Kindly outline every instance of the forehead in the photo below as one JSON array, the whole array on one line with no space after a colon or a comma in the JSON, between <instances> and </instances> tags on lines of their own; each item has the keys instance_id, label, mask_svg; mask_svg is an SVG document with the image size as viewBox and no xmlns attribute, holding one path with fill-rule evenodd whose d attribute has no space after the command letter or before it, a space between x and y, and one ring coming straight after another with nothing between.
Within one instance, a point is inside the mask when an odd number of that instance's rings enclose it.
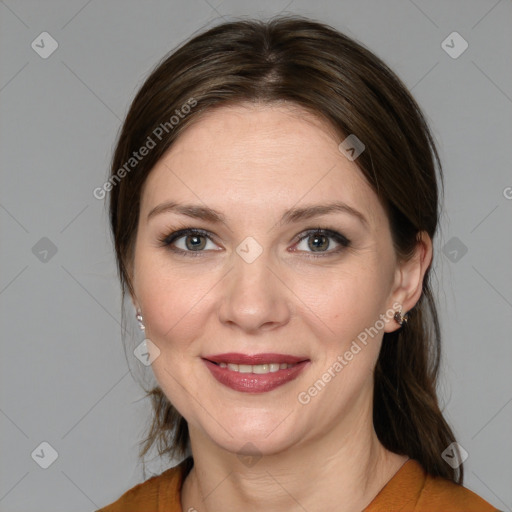
<instances>
[{"instance_id":1,"label":"forehead","mask_svg":"<svg viewBox=\"0 0 512 512\"><path fill-rule=\"evenodd\" d=\"M240 207L255 214L271 210L280 211L299 203L316 204L323 202L344 201L362 211L369 220L378 221L384 212L376 195L355 162L350 161L337 149L342 138L327 122L296 106L284 105L249 105L245 104L218 108L206 113L188 127L151 171L144 187L141 209L143 215L156 205L169 200L202 203L219 210Z\"/></svg>"}]
</instances>

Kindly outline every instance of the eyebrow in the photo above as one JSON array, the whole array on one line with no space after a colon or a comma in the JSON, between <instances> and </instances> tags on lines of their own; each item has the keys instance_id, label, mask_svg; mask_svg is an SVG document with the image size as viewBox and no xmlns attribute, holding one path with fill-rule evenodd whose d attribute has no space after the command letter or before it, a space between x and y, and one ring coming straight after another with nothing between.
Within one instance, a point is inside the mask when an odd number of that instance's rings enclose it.
<instances>
[{"instance_id":1,"label":"eyebrow","mask_svg":"<svg viewBox=\"0 0 512 512\"><path fill-rule=\"evenodd\" d=\"M289 224L310 219L314 217L334 213L347 213L359 220L365 227L369 227L369 222L363 214L354 208L343 202L334 202L323 205L310 205L298 208L296 207L290 209L283 213L278 225ZM224 215L216 210L205 206L189 204L184 204L170 201L158 205L151 210L147 217L147 222L156 215L168 212L173 212L193 218L213 223L225 223L226 219Z\"/></svg>"}]
</instances>

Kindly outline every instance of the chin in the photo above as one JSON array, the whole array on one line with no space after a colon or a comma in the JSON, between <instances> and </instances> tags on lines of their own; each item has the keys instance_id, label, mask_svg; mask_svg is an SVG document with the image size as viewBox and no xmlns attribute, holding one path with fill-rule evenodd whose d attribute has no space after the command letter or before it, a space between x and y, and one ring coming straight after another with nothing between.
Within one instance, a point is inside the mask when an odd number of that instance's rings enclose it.
<instances>
[{"instance_id":1,"label":"chin","mask_svg":"<svg viewBox=\"0 0 512 512\"><path fill-rule=\"evenodd\" d=\"M288 412L279 414L267 414L265 420L261 420L262 411L250 411L250 416L259 416L252 421L246 417L240 422L241 418L227 417L223 425L226 429L219 427L209 432L210 428L205 429L206 433L215 444L225 450L240 456L263 456L276 454L286 450L298 442L299 431L297 422L292 419L293 415ZM210 422L211 418L206 420Z\"/></svg>"}]
</instances>

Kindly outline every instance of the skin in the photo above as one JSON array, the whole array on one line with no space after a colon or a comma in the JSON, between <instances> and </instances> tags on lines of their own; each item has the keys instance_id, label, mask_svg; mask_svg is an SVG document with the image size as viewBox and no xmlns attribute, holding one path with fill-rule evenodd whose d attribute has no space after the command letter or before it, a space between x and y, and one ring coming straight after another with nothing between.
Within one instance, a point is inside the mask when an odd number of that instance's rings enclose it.
<instances>
[{"instance_id":1,"label":"skin","mask_svg":"<svg viewBox=\"0 0 512 512\"><path fill-rule=\"evenodd\" d=\"M328 510L361 511L408 459L385 449L378 440L372 424L373 372L384 334L400 327L392 318L322 390L305 405L296 398L313 385L364 330L370 327L397 302L408 312L420 298L424 274L432 259L432 240L423 232L414 257L406 262L399 261L393 249L388 221L384 208L356 165L337 150L341 139L329 125L295 106L251 104L223 107L209 112L189 127L154 168L144 184L132 271L134 306L142 310L147 336L161 352L151 366L162 390L188 422L194 466L184 483L181 496L183 511L193 507L199 511ZM200 357L229 352L252 354L268 352L301 356L311 361L298 378L270 392L253 394L234 391L215 380ZM328 203L341 200L365 215L367 225L346 212L331 213L285 225L278 222L283 212L291 208ZM201 237L202 253L190 256L174 253L158 240L183 227L201 228L212 234L211 239ZM147 218L153 208L170 200L214 208L226 217L219 223L191 218L170 210ZM345 249L332 237L322 241L323 253L307 245L313 237L298 241L296 236L317 227L338 231L352 242ZM246 237L254 237L264 252L248 264L235 250ZM239 455L262 456L255 464L245 464ZM187 251L185 236L173 245Z\"/></svg>"}]
</instances>

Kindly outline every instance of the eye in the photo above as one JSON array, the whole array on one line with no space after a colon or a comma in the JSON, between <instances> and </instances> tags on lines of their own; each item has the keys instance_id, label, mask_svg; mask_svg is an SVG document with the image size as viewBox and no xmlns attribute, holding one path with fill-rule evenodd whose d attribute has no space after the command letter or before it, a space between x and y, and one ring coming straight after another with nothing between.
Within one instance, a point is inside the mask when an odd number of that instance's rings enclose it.
<instances>
[{"instance_id":1,"label":"eye","mask_svg":"<svg viewBox=\"0 0 512 512\"><path fill-rule=\"evenodd\" d=\"M187 228L172 233L160 239L161 244L167 247L171 250L178 253L187 253L187 255L195 256L206 250L217 250L215 245L211 239L210 235L205 231L198 229ZM213 247L208 247L209 242Z\"/></svg>"},{"instance_id":2,"label":"eye","mask_svg":"<svg viewBox=\"0 0 512 512\"><path fill-rule=\"evenodd\" d=\"M336 231L320 228L315 228L317 229L310 230L301 236L295 250L318 253L314 255L308 255L308 257L319 257L326 256L341 252L344 249L350 246L350 241L344 236ZM337 245L337 248L332 249L332 245Z\"/></svg>"},{"instance_id":3,"label":"eye","mask_svg":"<svg viewBox=\"0 0 512 512\"><path fill-rule=\"evenodd\" d=\"M351 242L344 236L336 231L322 228L315 228L307 231L301 234L292 252L297 251L307 253L307 257L313 258L330 256L341 251L350 246ZM211 235L206 231L195 228L186 228L171 233L164 236L159 239L161 245L176 253L188 256L201 256L205 252L211 250L217 251L216 247L218 247L213 241Z\"/></svg>"}]
</instances>

